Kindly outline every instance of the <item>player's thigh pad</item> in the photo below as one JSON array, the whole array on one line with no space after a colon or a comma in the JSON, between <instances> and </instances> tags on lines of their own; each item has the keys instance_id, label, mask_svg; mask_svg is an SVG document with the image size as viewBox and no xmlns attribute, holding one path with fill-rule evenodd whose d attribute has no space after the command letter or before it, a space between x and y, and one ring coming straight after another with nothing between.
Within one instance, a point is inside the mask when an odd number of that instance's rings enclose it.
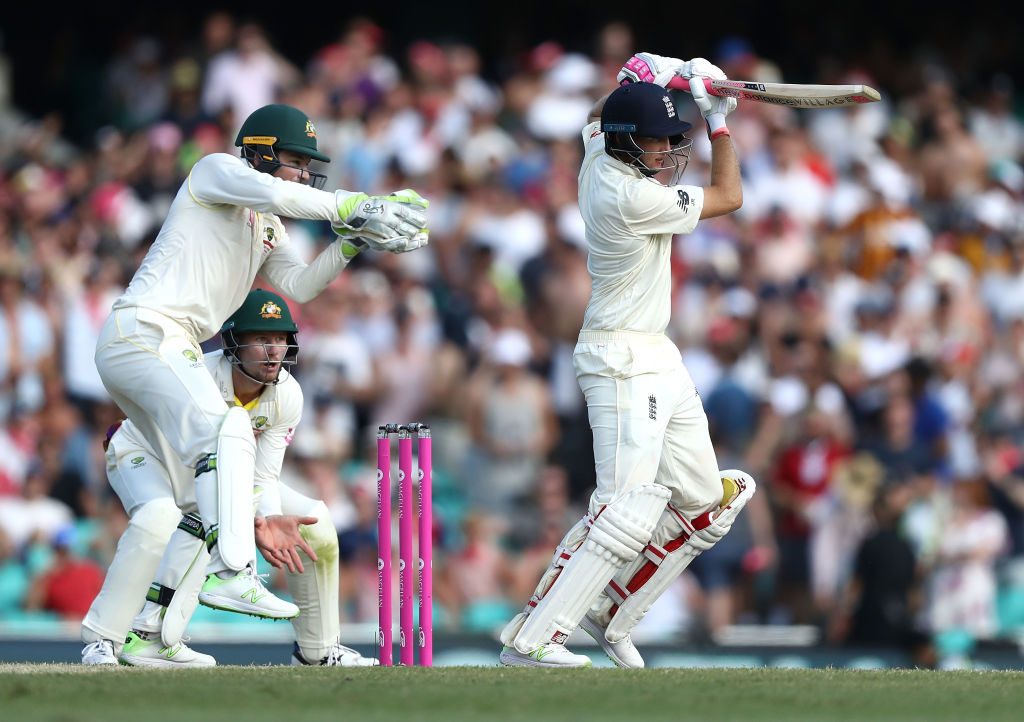
<instances>
[{"instance_id":1,"label":"player's thigh pad","mask_svg":"<svg viewBox=\"0 0 1024 722\"><path fill-rule=\"evenodd\" d=\"M605 609L600 609L605 620L610 616L605 635L609 641L616 642L628 635L654 603L696 556L710 548L728 533L736 517L752 496L756 487L754 479L744 472L735 469L721 471L722 482L730 497L726 505L689 520L676 508L669 506L662 515L649 543L635 561L618 573L605 590L605 603Z\"/></svg>"},{"instance_id":2,"label":"player's thigh pad","mask_svg":"<svg viewBox=\"0 0 1024 722\"><path fill-rule=\"evenodd\" d=\"M247 412L240 407L232 407L225 413L218 437L216 455L202 460L196 469L196 493L198 505L206 530L208 543L211 548L215 542L222 560L231 569L240 570L253 560L255 555L254 522L254 483L256 444Z\"/></svg>"},{"instance_id":3,"label":"player's thigh pad","mask_svg":"<svg viewBox=\"0 0 1024 722\"><path fill-rule=\"evenodd\" d=\"M590 525L586 538L562 570L555 582L527 618L513 643L520 652L527 654L542 643L564 643L598 594L607 584L616 571L635 558L646 546L670 496L665 487L650 484L640 486L623 494L601 509Z\"/></svg>"}]
</instances>

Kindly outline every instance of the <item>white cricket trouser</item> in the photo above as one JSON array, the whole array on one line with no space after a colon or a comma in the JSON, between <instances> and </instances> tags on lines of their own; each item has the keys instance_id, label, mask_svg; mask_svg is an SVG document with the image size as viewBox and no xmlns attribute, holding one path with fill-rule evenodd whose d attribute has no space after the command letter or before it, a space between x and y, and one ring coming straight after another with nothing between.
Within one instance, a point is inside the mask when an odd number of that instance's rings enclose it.
<instances>
[{"instance_id":1,"label":"white cricket trouser","mask_svg":"<svg viewBox=\"0 0 1024 722\"><path fill-rule=\"evenodd\" d=\"M590 510L593 515L614 499L640 485L654 483L667 487L671 493L670 503L691 519L719 505L722 497L722 488L717 461L701 400L674 344L665 335L583 330L574 352L574 364L580 386L585 396L594 439L597 487L591 499Z\"/></svg>"},{"instance_id":2,"label":"white cricket trouser","mask_svg":"<svg viewBox=\"0 0 1024 722\"><path fill-rule=\"evenodd\" d=\"M130 517L129 525L119 541L115 555L108 568L103 585L82 623L82 638L87 642L108 639L118 647L124 642L134 617L144 603L147 590L155 575L168 543L184 513L197 511L191 470L177 462L173 451L162 437L156 449L158 456L138 445L126 443L123 434L114 434L106 451L106 468L108 480ZM167 465L161 457L167 455L176 461Z\"/></svg>"},{"instance_id":3,"label":"white cricket trouser","mask_svg":"<svg viewBox=\"0 0 1024 722\"><path fill-rule=\"evenodd\" d=\"M203 455L216 453L219 432L227 407L213 378L203 362L202 351L196 339L175 321L152 310L141 308L125 308L113 311L100 333L95 357L96 365L104 385L115 402L139 430L154 449L160 449L164 438L184 466L193 468Z\"/></svg>"}]
</instances>

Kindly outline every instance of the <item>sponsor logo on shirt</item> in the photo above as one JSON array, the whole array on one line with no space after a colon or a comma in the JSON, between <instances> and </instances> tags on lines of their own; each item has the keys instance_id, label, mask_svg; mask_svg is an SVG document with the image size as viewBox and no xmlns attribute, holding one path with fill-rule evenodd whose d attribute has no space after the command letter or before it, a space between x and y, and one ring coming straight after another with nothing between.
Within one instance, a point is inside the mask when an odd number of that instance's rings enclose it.
<instances>
[{"instance_id":1,"label":"sponsor logo on shirt","mask_svg":"<svg viewBox=\"0 0 1024 722\"><path fill-rule=\"evenodd\" d=\"M679 206L684 212L688 212L689 208L689 196L687 192L682 190L677 190L678 198L677 202Z\"/></svg>"},{"instance_id":2,"label":"sponsor logo on shirt","mask_svg":"<svg viewBox=\"0 0 1024 722\"><path fill-rule=\"evenodd\" d=\"M649 406L648 411L648 416L650 420L656 420L657 412L657 403L656 396L652 394L648 398L648 402Z\"/></svg>"}]
</instances>

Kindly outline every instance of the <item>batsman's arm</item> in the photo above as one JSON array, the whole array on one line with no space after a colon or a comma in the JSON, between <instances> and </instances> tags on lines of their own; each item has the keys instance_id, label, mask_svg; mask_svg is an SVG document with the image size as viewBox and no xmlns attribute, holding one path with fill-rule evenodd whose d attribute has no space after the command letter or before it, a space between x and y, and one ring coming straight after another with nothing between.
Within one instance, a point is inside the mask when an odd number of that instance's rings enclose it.
<instances>
[{"instance_id":1,"label":"batsman's arm","mask_svg":"<svg viewBox=\"0 0 1024 722\"><path fill-rule=\"evenodd\" d=\"M725 215L739 209L742 205L743 200L741 176L739 163L730 135L722 134L711 141L712 149L710 185L704 190L704 204L701 211L700 219Z\"/></svg>"},{"instance_id":2,"label":"batsman's arm","mask_svg":"<svg viewBox=\"0 0 1024 722\"><path fill-rule=\"evenodd\" d=\"M588 123L600 121L602 110L610 94L610 93L603 96L596 101L589 112L588 119Z\"/></svg>"}]
</instances>

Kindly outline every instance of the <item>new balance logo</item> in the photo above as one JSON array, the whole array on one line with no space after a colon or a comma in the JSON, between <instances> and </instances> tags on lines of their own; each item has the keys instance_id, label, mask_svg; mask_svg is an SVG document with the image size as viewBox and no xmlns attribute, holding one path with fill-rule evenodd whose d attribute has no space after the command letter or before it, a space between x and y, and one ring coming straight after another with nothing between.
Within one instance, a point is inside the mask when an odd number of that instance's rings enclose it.
<instances>
[{"instance_id":1,"label":"new balance logo","mask_svg":"<svg viewBox=\"0 0 1024 722\"><path fill-rule=\"evenodd\" d=\"M689 196L687 192L679 189L678 194L678 198L677 202L680 208L684 210L684 212L688 212L689 200Z\"/></svg>"},{"instance_id":2,"label":"new balance logo","mask_svg":"<svg viewBox=\"0 0 1024 722\"><path fill-rule=\"evenodd\" d=\"M657 403L656 396L652 394L648 397L649 407L649 411L648 416L650 420L656 420L657 410Z\"/></svg>"},{"instance_id":3,"label":"new balance logo","mask_svg":"<svg viewBox=\"0 0 1024 722\"><path fill-rule=\"evenodd\" d=\"M241 596L244 600L247 596L254 605L267 594L261 591L259 587L253 587L242 594Z\"/></svg>"},{"instance_id":4,"label":"new balance logo","mask_svg":"<svg viewBox=\"0 0 1024 722\"><path fill-rule=\"evenodd\" d=\"M552 635L551 642L553 644L564 644L569 636L565 632L559 631Z\"/></svg>"}]
</instances>

